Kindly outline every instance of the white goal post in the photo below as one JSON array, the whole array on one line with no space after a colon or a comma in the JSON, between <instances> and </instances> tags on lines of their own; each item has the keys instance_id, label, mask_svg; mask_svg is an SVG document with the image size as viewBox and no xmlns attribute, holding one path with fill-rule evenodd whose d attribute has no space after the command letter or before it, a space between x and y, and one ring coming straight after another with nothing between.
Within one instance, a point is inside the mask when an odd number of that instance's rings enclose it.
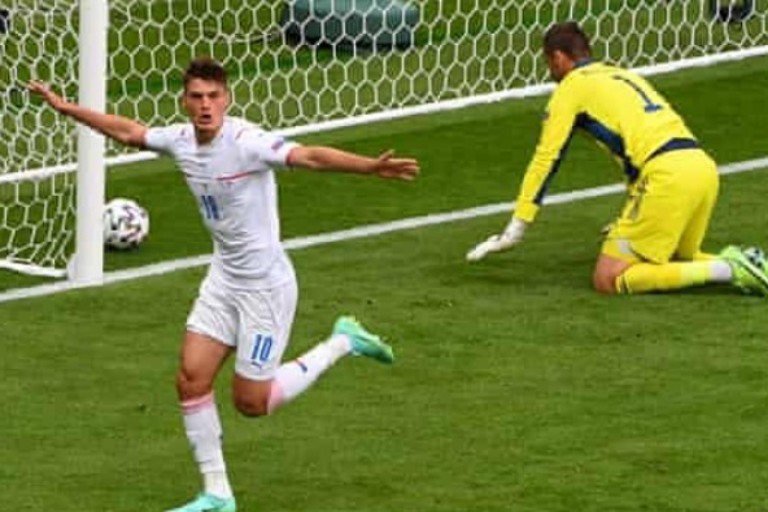
<instances>
[{"instance_id":1,"label":"white goal post","mask_svg":"<svg viewBox=\"0 0 768 512\"><path fill-rule=\"evenodd\" d=\"M123 114L153 126L183 120L178 104L182 69L196 55L212 55L228 69L234 101L231 114L244 116L269 128L295 135L542 93L551 88L539 50L542 33L555 21L578 20L592 36L596 56L652 74L768 53L768 0L79 0L17 0L0 6L0 91L4 91L0 113L0 268L69 278L83 284L98 283L102 277L103 258L101 216L104 201L105 165L151 158L151 153L127 151L54 113L24 91L27 80L38 79L91 108Z\"/></svg>"}]
</instances>

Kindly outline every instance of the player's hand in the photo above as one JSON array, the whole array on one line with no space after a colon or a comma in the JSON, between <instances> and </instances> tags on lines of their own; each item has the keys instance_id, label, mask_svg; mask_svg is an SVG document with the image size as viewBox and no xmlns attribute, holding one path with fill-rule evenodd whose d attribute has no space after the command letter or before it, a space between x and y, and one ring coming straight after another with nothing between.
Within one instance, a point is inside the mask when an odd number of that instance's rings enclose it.
<instances>
[{"instance_id":1,"label":"player's hand","mask_svg":"<svg viewBox=\"0 0 768 512\"><path fill-rule=\"evenodd\" d=\"M525 230L527 227L527 223L514 217L509 223L502 233L493 235L477 245L466 254L466 259L471 262L478 261L484 258L491 253L505 251L517 245L522 241Z\"/></svg>"},{"instance_id":2,"label":"player's hand","mask_svg":"<svg viewBox=\"0 0 768 512\"><path fill-rule=\"evenodd\" d=\"M41 82L34 81L30 81L27 86L27 89L34 94L38 95L52 107L56 110L59 111L68 103L59 95L50 90L49 86Z\"/></svg>"},{"instance_id":3,"label":"player's hand","mask_svg":"<svg viewBox=\"0 0 768 512\"><path fill-rule=\"evenodd\" d=\"M410 158L394 158L394 151L390 150L381 154L375 161L372 168L372 172L383 178L392 178L405 180L409 181L415 179L420 169L417 160Z\"/></svg>"}]
</instances>

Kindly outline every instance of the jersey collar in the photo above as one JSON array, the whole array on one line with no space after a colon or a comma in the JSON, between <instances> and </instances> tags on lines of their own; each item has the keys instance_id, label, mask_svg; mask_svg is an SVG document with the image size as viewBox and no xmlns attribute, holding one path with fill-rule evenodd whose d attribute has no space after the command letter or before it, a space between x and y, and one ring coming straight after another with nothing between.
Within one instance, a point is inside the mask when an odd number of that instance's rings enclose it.
<instances>
[{"instance_id":1,"label":"jersey collar","mask_svg":"<svg viewBox=\"0 0 768 512\"><path fill-rule=\"evenodd\" d=\"M201 150L207 151L214 147L221 141L224 136L225 129L228 123L228 119L229 118L225 117L224 122L219 130L212 140L207 143L201 144L195 139L196 146ZM195 136L194 129L194 125L192 129L193 135L193 139Z\"/></svg>"},{"instance_id":2,"label":"jersey collar","mask_svg":"<svg viewBox=\"0 0 768 512\"><path fill-rule=\"evenodd\" d=\"M574 63L574 69L578 69L594 63L594 60L591 58L585 58L579 60Z\"/></svg>"}]
</instances>

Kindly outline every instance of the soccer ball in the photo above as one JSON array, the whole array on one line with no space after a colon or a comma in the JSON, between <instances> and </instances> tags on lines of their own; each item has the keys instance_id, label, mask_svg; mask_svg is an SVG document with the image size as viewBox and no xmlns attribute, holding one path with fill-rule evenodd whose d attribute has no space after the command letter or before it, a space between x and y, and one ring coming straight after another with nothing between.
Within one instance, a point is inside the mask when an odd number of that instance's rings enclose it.
<instances>
[{"instance_id":1,"label":"soccer ball","mask_svg":"<svg viewBox=\"0 0 768 512\"><path fill-rule=\"evenodd\" d=\"M105 205L103 216L104 244L108 248L122 250L138 247L149 234L149 215L145 209L132 200L123 198L114 198Z\"/></svg>"}]
</instances>

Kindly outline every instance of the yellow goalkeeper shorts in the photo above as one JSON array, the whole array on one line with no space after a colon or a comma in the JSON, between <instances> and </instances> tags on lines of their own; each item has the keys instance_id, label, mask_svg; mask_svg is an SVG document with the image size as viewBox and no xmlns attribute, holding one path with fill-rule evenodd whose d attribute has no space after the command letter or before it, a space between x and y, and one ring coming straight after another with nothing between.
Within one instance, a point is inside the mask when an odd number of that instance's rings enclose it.
<instances>
[{"instance_id":1,"label":"yellow goalkeeper shorts","mask_svg":"<svg viewBox=\"0 0 768 512\"><path fill-rule=\"evenodd\" d=\"M644 261L661 264L674 260L694 260L700 250L717 197L719 185L716 163L701 149L670 151L655 158L645 165L639 178L628 190L628 197L620 216L607 235L601 250L602 254L633 263Z\"/></svg>"}]
</instances>

